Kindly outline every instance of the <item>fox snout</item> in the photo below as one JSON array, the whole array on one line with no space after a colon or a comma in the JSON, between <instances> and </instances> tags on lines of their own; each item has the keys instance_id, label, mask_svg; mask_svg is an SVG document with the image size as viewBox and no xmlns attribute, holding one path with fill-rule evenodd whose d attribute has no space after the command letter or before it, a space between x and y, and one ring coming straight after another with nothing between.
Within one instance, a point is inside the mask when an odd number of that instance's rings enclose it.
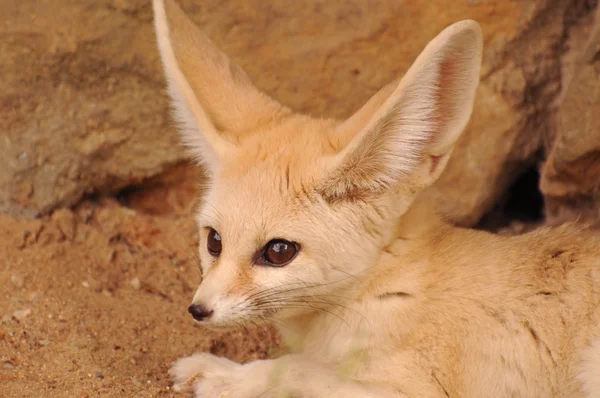
<instances>
[{"instance_id":1,"label":"fox snout","mask_svg":"<svg viewBox=\"0 0 600 398\"><path fill-rule=\"evenodd\" d=\"M234 268L228 264L222 264L217 267L209 269L206 273L191 302L187 309L195 321L201 322L208 327L223 327L231 323L231 321L240 315L240 311L244 309L243 302L243 298L238 291L242 288L237 286L242 282L238 278Z\"/></svg>"},{"instance_id":2,"label":"fox snout","mask_svg":"<svg viewBox=\"0 0 600 398\"><path fill-rule=\"evenodd\" d=\"M195 320L200 322L208 319L212 316L214 312L212 309L208 309L208 308L201 304L191 304L188 308L188 312L192 315Z\"/></svg>"}]
</instances>

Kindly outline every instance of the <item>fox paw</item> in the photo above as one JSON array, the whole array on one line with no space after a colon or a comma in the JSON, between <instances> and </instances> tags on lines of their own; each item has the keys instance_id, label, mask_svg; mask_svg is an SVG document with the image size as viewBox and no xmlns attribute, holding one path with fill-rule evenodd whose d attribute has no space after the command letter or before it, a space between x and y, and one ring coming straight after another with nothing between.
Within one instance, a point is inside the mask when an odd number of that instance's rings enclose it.
<instances>
[{"instance_id":1,"label":"fox paw","mask_svg":"<svg viewBox=\"0 0 600 398\"><path fill-rule=\"evenodd\" d=\"M252 381L248 379L244 366L224 358L219 357L206 353L201 353L178 360L171 369L170 372L174 380L174 384L173 389L177 392L185 393L193 396L197 398L229 397L234 398L250 398L255 396L252 392L248 391L249 384L252 385Z\"/></svg>"}]
</instances>

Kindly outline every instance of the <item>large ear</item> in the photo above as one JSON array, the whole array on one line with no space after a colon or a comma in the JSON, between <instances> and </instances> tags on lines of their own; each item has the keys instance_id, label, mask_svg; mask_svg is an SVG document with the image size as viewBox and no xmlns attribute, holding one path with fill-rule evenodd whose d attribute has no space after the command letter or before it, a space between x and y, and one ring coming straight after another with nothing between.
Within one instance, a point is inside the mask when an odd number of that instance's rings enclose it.
<instances>
[{"instance_id":1,"label":"large ear","mask_svg":"<svg viewBox=\"0 0 600 398\"><path fill-rule=\"evenodd\" d=\"M482 37L479 25L475 21L465 20L448 27L429 43L399 83L394 87L385 87L353 116L338 127L337 135L338 142L344 142L343 135L356 128L342 151L336 155L329 167L322 191L327 196L334 198L366 191L376 191L393 187L397 183L408 183L413 186L424 187L434 182L440 175L456 142L470 119L481 67Z\"/></svg>"},{"instance_id":2,"label":"large ear","mask_svg":"<svg viewBox=\"0 0 600 398\"><path fill-rule=\"evenodd\" d=\"M255 88L244 71L235 64L213 44L211 40L202 33L173 0L153 0L155 27L160 54L167 79L169 92L172 99L176 117L181 125L181 132L185 143L190 146L197 159L208 166L208 171L213 173L219 164L219 160L226 156L228 152L235 149L235 144L242 134L287 112L288 109Z\"/></svg>"}]
</instances>

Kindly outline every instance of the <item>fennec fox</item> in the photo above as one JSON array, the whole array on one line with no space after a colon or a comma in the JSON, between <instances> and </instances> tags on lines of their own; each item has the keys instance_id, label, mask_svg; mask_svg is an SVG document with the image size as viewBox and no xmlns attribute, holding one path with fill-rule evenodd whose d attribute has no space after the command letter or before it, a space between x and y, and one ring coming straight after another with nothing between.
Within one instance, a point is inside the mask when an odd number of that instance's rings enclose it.
<instances>
[{"instance_id":1,"label":"fennec fox","mask_svg":"<svg viewBox=\"0 0 600 398\"><path fill-rule=\"evenodd\" d=\"M177 389L202 397L570 397L600 397L600 259L600 244L567 226L509 238L453 227L432 215L421 192L439 177L471 114L480 71L482 39L478 23L464 20L448 27L427 45L403 79L382 89L347 121L318 120L297 114L256 89L245 73L214 46L192 23L173 0L154 0L155 24L160 52L184 140L208 172L210 184L197 218L200 231L200 253L204 278L188 308L196 320L211 328L226 328L245 323L274 322L291 348L289 355L242 365L206 353L179 360L172 369Z\"/></svg>"}]
</instances>

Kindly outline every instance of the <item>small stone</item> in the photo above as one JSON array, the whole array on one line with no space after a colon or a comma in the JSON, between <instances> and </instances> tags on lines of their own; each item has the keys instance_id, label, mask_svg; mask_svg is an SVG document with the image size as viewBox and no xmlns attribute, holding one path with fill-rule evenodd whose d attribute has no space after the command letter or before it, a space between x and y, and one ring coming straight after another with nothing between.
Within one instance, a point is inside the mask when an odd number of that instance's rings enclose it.
<instances>
[{"instance_id":1,"label":"small stone","mask_svg":"<svg viewBox=\"0 0 600 398\"><path fill-rule=\"evenodd\" d=\"M44 347L49 345L50 344L50 340L46 339L44 339L39 341L40 346L43 346Z\"/></svg>"},{"instance_id":2,"label":"small stone","mask_svg":"<svg viewBox=\"0 0 600 398\"><path fill-rule=\"evenodd\" d=\"M89 288L89 282L87 281L83 281L82 284L83 287L85 288Z\"/></svg>"},{"instance_id":3,"label":"small stone","mask_svg":"<svg viewBox=\"0 0 600 398\"><path fill-rule=\"evenodd\" d=\"M112 297L113 295L109 290L105 289L103 289L102 292L103 295L107 297Z\"/></svg>"},{"instance_id":4,"label":"small stone","mask_svg":"<svg viewBox=\"0 0 600 398\"><path fill-rule=\"evenodd\" d=\"M11 275L11 281L15 287L20 288L22 288L24 285L24 279L22 276L16 275Z\"/></svg>"},{"instance_id":5,"label":"small stone","mask_svg":"<svg viewBox=\"0 0 600 398\"><path fill-rule=\"evenodd\" d=\"M24 319L32 313L31 309L26 309L22 310L19 310L14 312L13 315L14 318L20 321L24 320Z\"/></svg>"},{"instance_id":6,"label":"small stone","mask_svg":"<svg viewBox=\"0 0 600 398\"><path fill-rule=\"evenodd\" d=\"M95 374L96 377L100 379L104 379L104 375L99 371L98 370Z\"/></svg>"},{"instance_id":7,"label":"small stone","mask_svg":"<svg viewBox=\"0 0 600 398\"><path fill-rule=\"evenodd\" d=\"M52 217L57 224L59 229L65 236L69 241L73 241L76 234L76 222L75 217L72 211L64 208L55 211Z\"/></svg>"},{"instance_id":8,"label":"small stone","mask_svg":"<svg viewBox=\"0 0 600 398\"><path fill-rule=\"evenodd\" d=\"M138 290L141 288L141 283L139 279L139 278L136 277L130 281L130 284L133 289Z\"/></svg>"}]
</instances>

